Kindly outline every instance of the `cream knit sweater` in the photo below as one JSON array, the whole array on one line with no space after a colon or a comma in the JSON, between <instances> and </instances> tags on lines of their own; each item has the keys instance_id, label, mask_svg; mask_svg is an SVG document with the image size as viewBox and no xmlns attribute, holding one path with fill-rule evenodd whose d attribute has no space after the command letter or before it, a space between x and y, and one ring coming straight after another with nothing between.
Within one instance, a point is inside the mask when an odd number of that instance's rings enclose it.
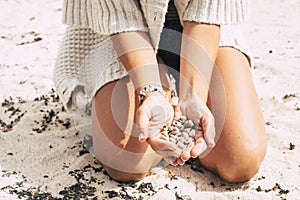
<instances>
[{"instance_id":1,"label":"cream knit sweater","mask_svg":"<svg viewBox=\"0 0 300 200\"><path fill-rule=\"evenodd\" d=\"M157 49L167 10L169 0L68 0L64 0L63 5L63 23L69 25L65 34L59 50L55 66L54 75L54 80L58 93L65 104L69 107L74 103L75 95L79 92L84 92L89 102L100 87L109 82L120 78L128 74L119 60L113 48L110 38L111 34L127 31L148 31L155 51ZM186 20L202 23L221 24L221 46L233 46L247 54L247 50L242 39L240 38L237 24L243 21L246 12L247 4L247 0L174 0L181 22Z\"/></svg>"}]
</instances>

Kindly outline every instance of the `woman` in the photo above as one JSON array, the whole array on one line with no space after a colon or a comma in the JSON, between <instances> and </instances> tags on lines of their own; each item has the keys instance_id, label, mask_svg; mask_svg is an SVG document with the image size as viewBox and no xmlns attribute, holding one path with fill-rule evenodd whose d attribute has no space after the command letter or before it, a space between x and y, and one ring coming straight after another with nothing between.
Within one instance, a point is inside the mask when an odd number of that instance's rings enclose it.
<instances>
[{"instance_id":1,"label":"woman","mask_svg":"<svg viewBox=\"0 0 300 200\"><path fill-rule=\"evenodd\" d=\"M155 0L151 1L139 0L65 0L63 8L64 14L63 22L69 25L61 46L55 68L54 80L59 94L65 104L70 107L74 101L78 92L84 92L92 102L92 118L94 153L110 176L119 181L134 181L142 179L148 171L163 158L173 165L182 165L191 157L198 157L203 166L230 182L246 181L255 175L265 154L266 147L264 122L250 72L251 58L237 26L244 18L247 2L242 0L226 0L222 1L206 0ZM197 131L193 146L182 153L166 141L159 139L160 129L165 125L170 126L173 120L177 120L182 114L194 121ZM168 76L171 72L179 83L179 103L174 110L170 102L171 84Z\"/></svg>"}]
</instances>

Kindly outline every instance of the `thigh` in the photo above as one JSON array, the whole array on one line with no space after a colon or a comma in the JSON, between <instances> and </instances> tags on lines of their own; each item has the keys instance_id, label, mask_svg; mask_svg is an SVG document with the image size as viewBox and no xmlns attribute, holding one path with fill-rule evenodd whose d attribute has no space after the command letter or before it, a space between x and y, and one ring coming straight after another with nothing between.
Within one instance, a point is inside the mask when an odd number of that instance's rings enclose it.
<instances>
[{"instance_id":1,"label":"thigh","mask_svg":"<svg viewBox=\"0 0 300 200\"><path fill-rule=\"evenodd\" d=\"M94 150L96 158L102 163L109 175L118 180L135 180L136 178L135 174L140 177L160 161L161 157L157 155L147 143L140 143L137 137L138 133L135 128L134 121L135 110L137 109L137 102L135 101L134 88L128 77L123 78L123 79L106 84L97 93L93 101L92 123L93 141Z\"/></svg>"},{"instance_id":2,"label":"thigh","mask_svg":"<svg viewBox=\"0 0 300 200\"><path fill-rule=\"evenodd\" d=\"M222 47L219 50L216 60L216 66L213 72L209 91L210 95L208 105L212 112L215 118L216 130L220 135L216 146L207 156L201 159L202 164L209 169L217 173L223 178L233 182L249 180L257 171L261 162L265 155L266 145L264 122L262 114L257 96L252 78L248 61L245 55L233 48L227 47Z\"/></svg>"}]
</instances>

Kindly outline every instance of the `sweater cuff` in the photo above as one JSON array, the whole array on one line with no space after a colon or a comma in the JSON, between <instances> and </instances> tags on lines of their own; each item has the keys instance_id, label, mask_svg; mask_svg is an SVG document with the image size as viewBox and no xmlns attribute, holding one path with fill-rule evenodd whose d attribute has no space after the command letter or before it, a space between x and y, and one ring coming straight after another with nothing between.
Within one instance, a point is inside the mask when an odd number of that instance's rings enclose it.
<instances>
[{"instance_id":1,"label":"sweater cuff","mask_svg":"<svg viewBox=\"0 0 300 200\"><path fill-rule=\"evenodd\" d=\"M187 5L186 9L182 14L182 21L193 21L201 23L216 24L237 24L243 21L246 15L247 11L247 0L190 0Z\"/></svg>"},{"instance_id":2,"label":"sweater cuff","mask_svg":"<svg viewBox=\"0 0 300 200\"><path fill-rule=\"evenodd\" d=\"M137 2L132 0L64 0L63 7L63 23L72 26L86 27L90 28L99 33L105 35L109 35L121 32L132 31L147 31L142 12L141 11Z\"/></svg>"}]
</instances>

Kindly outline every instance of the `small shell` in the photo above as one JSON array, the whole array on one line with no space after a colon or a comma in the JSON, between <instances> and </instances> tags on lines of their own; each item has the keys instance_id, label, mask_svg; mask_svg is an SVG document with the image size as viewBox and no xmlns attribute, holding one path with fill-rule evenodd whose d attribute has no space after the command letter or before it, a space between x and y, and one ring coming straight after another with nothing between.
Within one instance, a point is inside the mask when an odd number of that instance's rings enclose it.
<instances>
[{"instance_id":1,"label":"small shell","mask_svg":"<svg viewBox=\"0 0 300 200\"><path fill-rule=\"evenodd\" d=\"M169 138L169 142L171 142L171 143L176 145L177 141L177 140L173 138Z\"/></svg>"},{"instance_id":2,"label":"small shell","mask_svg":"<svg viewBox=\"0 0 300 200\"><path fill-rule=\"evenodd\" d=\"M182 123L178 121L175 121L171 124L176 127L180 126L181 128L182 124Z\"/></svg>"},{"instance_id":3,"label":"small shell","mask_svg":"<svg viewBox=\"0 0 300 200\"><path fill-rule=\"evenodd\" d=\"M182 132L186 129L185 128L183 125L179 128L180 132Z\"/></svg>"},{"instance_id":4,"label":"small shell","mask_svg":"<svg viewBox=\"0 0 300 200\"><path fill-rule=\"evenodd\" d=\"M189 136L193 138L194 138L196 134L196 130L195 129L191 129L189 132Z\"/></svg>"},{"instance_id":5,"label":"small shell","mask_svg":"<svg viewBox=\"0 0 300 200\"><path fill-rule=\"evenodd\" d=\"M178 128L177 127L173 127L172 132L172 134L176 134L180 132Z\"/></svg>"},{"instance_id":6,"label":"small shell","mask_svg":"<svg viewBox=\"0 0 300 200\"><path fill-rule=\"evenodd\" d=\"M186 127L185 126L184 131L189 133L190 132L192 128L188 127Z\"/></svg>"},{"instance_id":7,"label":"small shell","mask_svg":"<svg viewBox=\"0 0 300 200\"><path fill-rule=\"evenodd\" d=\"M184 123L187 119L187 117L185 116L181 116L179 120L180 122Z\"/></svg>"},{"instance_id":8,"label":"small shell","mask_svg":"<svg viewBox=\"0 0 300 200\"><path fill-rule=\"evenodd\" d=\"M188 120L184 122L184 126L187 128L191 128L195 125L194 124L192 120Z\"/></svg>"},{"instance_id":9,"label":"small shell","mask_svg":"<svg viewBox=\"0 0 300 200\"><path fill-rule=\"evenodd\" d=\"M169 136L168 135L164 136L166 135L161 135L160 138L161 139L168 141L169 141Z\"/></svg>"},{"instance_id":10,"label":"small shell","mask_svg":"<svg viewBox=\"0 0 300 200\"><path fill-rule=\"evenodd\" d=\"M171 105L175 106L178 105L179 99L178 97L172 97L171 100Z\"/></svg>"},{"instance_id":11,"label":"small shell","mask_svg":"<svg viewBox=\"0 0 300 200\"><path fill-rule=\"evenodd\" d=\"M160 132L162 133L160 134L164 135L168 135L168 131L164 130Z\"/></svg>"},{"instance_id":12,"label":"small shell","mask_svg":"<svg viewBox=\"0 0 300 200\"><path fill-rule=\"evenodd\" d=\"M189 138L186 140L186 144L187 142L189 144L194 142L194 139L193 138Z\"/></svg>"},{"instance_id":13,"label":"small shell","mask_svg":"<svg viewBox=\"0 0 300 200\"><path fill-rule=\"evenodd\" d=\"M173 139L177 141L178 140L178 136L176 135L171 134L171 135L168 136L170 137L168 138Z\"/></svg>"},{"instance_id":14,"label":"small shell","mask_svg":"<svg viewBox=\"0 0 300 200\"><path fill-rule=\"evenodd\" d=\"M173 126L169 126L168 129L169 132L173 130L174 127Z\"/></svg>"},{"instance_id":15,"label":"small shell","mask_svg":"<svg viewBox=\"0 0 300 200\"><path fill-rule=\"evenodd\" d=\"M162 131L167 131L168 129L168 128L165 124L162 129Z\"/></svg>"},{"instance_id":16,"label":"small shell","mask_svg":"<svg viewBox=\"0 0 300 200\"><path fill-rule=\"evenodd\" d=\"M185 143L179 142L176 144L177 147L181 149L185 149L186 145L183 144Z\"/></svg>"},{"instance_id":17,"label":"small shell","mask_svg":"<svg viewBox=\"0 0 300 200\"><path fill-rule=\"evenodd\" d=\"M182 123L178 122L176 126L178 129L182 129L180 128L184 127Z\"/></svg>"},{"instance_id":18,"label":"small shell","mask_svg":"<svg viewBox=\"0 0 300 200\"><path fill-rule=\"evenodd\" d=\"M190 134L186 132L182 132L183 137L186 139L190 137L189 135Z\"/></svg>"},{"instance_id":19,"label":"small shell","mask_svg":"<svg viewBox=\"0 0 300 200\"><path fill-rule=\"evenodd\" d=\"M185 139L184 137L180 137L176 140L179 142L182 142L183 143Z\"/></svg>"}]
</instances>

